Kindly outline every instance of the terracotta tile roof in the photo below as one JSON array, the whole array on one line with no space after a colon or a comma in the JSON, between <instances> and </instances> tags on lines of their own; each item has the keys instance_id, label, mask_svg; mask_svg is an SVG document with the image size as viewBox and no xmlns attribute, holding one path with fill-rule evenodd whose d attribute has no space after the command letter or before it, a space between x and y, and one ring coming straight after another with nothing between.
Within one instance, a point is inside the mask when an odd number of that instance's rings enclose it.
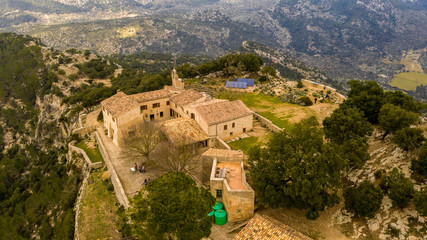
<instances>
[{"instance_id":1,"label":"terracotta tile roof","mask_svg":"<svg viewBox=\"0 0 427 240\"><path fill-rule=\"evenodd\" d=\"M263 216L256 214L248 223L232 240L309 240L312 239L308 237L288 226L274 219L267 216Z\"/></svg>"},{"instance_id":2,"label":"terracotta tile roof","mask_svg":"<svg viewBox=\"0 0 427 240\"><path fill-rule=\"evenodd\" d=\"M168 90L173 93L180 93L184 91L186 90L182 88L177 88L173 86L164 86L164 90Z\"/></svg>"},{"instance_id":3,"label":"terracotta tile roof","mask_svg":"<svg viewBox=\"0 0 427 240\"><path fill-rule=\"evenodd\" d=\"M139 103L143 103L144 102L158 99L167 98L170 96L171 96L171 92L169 90L161 89L163 90L158 90L147 92L131 95L129 96Z\"/></svg>"},{"instance_id":4,"label":"terracotta tile roof","mask_svg":"<svg viewBox=\"0 0 427 240\"><path fill-rule=\"evenodd\" d=\"M241 151L237 151L233 150L221 149L211 148L202 154L202 156L213 157L222 157L226 159L242 159L242 161L244 157L244 153Z\"/></svg>"},{"instance_id":5,"label":"terracotta tile roof","mask_svg":"<svg viewBox=\"0 0 427 240\"><path fill-rule=\"evenodd\" d=\"M176 143L182 142L183 140L187 144L203 141L209 139L207 135L193 119L183 118L174 118L176 119L167 120L162 123L162 128L163 132L167 135L170 140Z\"/></svg>"},{"instance_id":6,"label":"terracotta tile roof","mask_svg":"<svg viewBox=\"0 0 427 240\"><path fill-rule=\"evenodd\" d=\"M208 125L212 125L228 121L247 116L253 114L253 112L240 100L231 102L229 101L222 101L207 105L203 105L195 108L200 115L208 124Z\"/></svg>"},{"instance_id":7,"label":"terracotta tile roof","mask_svg":"<svg viewBox=\"0 0 427 240\"><path fill-rule=\"evenodd\" d=\"M186 105L186 107L196 108L197 107L211 104L220 102L224 102L228 100L220 99L210 99L212 100L208 100L203 102L194 103Z\"/></svg>"},{"instance_id":8,"label":"terracotta tile roof","mask_svg":"<svg viewBox=\"0 0 427 240\"><path fill-rule=\"evenodd\" d=\"M106 99L101 102L101 105L105 108L116 118L120 116L123 113L127 112L136 107L139 107L139 104L132 98L122 92L117 93L111 97Z\"/></svg>"},{"instance_id":9,"label":"terracotta tile roof","mask_svg":"<svg viewBox=\"0 0 427 240\"><path fill-rule=\"evenodd\" d=\"M176 95L171 97L171 101L172 101L178 105L181 106L185 106L189 104L193 103L201 98L205 97L201 94L193 90L185 90L185 91Z\"/></svg>"}]
</instances>

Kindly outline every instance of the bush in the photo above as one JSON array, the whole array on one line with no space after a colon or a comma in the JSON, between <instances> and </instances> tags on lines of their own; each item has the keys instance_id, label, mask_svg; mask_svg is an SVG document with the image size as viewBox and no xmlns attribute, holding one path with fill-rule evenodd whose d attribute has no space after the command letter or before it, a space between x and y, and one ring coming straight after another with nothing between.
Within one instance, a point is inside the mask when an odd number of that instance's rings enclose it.
<instances>
[{"instance_id":1,"label":"bush","mask_svg":"<svg viewBox=\"0 0 427 240\"><path fill-rule=\"evenodd\" d=\"M416 209L419 213L419 214L423 216L427 216L427 188L424 188L422 191L418 192L414 195L414 202Z\"/></svg>"},{"instance_id":2,"label":"bush","mask_svg":"<svg viewBox=\"0 0 427 240\"><path fill-rule=\"evenodd\" d=\"M111 192L114 191L114 185L110 182L109 184L108 182L107 189L107 190Z\"/></svg>"},{"instance_id":3,"label":"bush","mask_svg":"<svg viewBox=\"0 0 427 240\"><path fill-rule=\"evenodd\" d=\"M404 129L397 131L394 138L394 142L401 148L406 151L416 149L420 147L425 139L423 135L423 130L418 128L404 128Z\"/></svg>"},{"instance_id":4,"label":"bush","mask_svg":"<svg viewBox=\"0 0 427 240\"><path fill-rule=\"evenodd\" d=\"M71 74L68 76L68 80L73 81L74 81L78 78L77 74Z\"/></svg>"},{"instance_id":5,"label":"bush","mask_svg":"<svg viewBox=\"0 0 427 240\"><path fill-rule=\"evenodd\" d=\"M65 75L65 71L63 69L59 69L58 72L58 74L63 75Z\"/></svg>"},{"instance_id":6,"label":"bush","mask_svg":"<svg viewBox=\"0 0 427 240\"><path fill-rule=\"evenodd\" d=\"M304 86L305 85L301 82L303 81L298 81L297 86L297 88L303 88Z\"/></svg>"},{"instance_id":7,"label":"bush","mask_svg":"<svg viewBox=\"0 0 427 240\"><path fill-rule=\"evenodd\" d=\"M102 122L103 120L103 113L101 110L97 117L97 121L98 121Z\"/></svg>"},{"instance_id":8,"label":"bush","mask_svg":"<svg viewBox=\"0 0 427 240\"><path fill-rule=\"evenodd\" d=\"M303 97L299 97L301 98L299 99L301 103L305 106L309 106L313 105L313 103L310 99L310 98L306 96L301 96Z\"/></svg>"},{"instance_id":9,"label":"bush","mask_svg":"<svg viewBox=\"0 0 427 240\"><path fill-rule=\"evenodd\" d=\"M259 79L259 82L264 82L268 81L268 78L267 77L263 75L263 77L262 75Z\"/></svg>"},{"instance_id":10,"label":"bush","mask_svg":"<svg viewBox=\"0 0 427 240\"><path fill-rule=\"evenodd\" d=\"M344 196L345 198L345 205L348 210L360 216L364 217L373 218L376 212L380 209L383 197L383 194L380 188L375 186L375 185L367 180L365 180L357 187L349 187L346 191Z\"/></svg>"},{"instance_id":11,"label":"bush","mask_svg":"<svg viewBox=\"0 0 427 240\"><path fill-rule=\"evenodd\" d=\"M421 150L418 158L416 158L412 159L411 164L411 170L420 175L423 177L426 177L427 175L427 146L425 143L421 148Z\"/></svg>"},{"instance_id":12,"label":"bush","mask_svg":"<svg viewBox=\"0 0 427 240\"><path fill-rule=\"evenodd\" d=\"M413 185L409 178L405 178L403 174L399 172L397 168L394 168L390 173L383 177L380 184L385 193L388 193L388 195L392 201L393 206L406 207L412 199L414 191Z\"/></svg>"}]
</instances>

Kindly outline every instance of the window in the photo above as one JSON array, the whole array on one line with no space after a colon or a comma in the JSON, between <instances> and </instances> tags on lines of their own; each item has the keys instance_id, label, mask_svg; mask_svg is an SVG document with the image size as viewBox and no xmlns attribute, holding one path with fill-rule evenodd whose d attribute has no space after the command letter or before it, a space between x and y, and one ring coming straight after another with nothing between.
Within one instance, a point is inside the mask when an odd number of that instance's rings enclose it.
<instances>
[{"instance_id":1,"label":"window","mask_svg":"<svg viewBox=\"0 0 427 240\"><path fill-rule=\"evenodd\" d=\"M195 119L195 114L193 113L191 113L191 118L194 119Z\"/></svg>"},{"instance_id":2,"label":"window","mask_svg":"<svg viewBox=\"0 0 427 240\"><path fill-rule=\"evenodd\" d=\"M227 130L227 125L224 125L224 130Z\"/></svg>"},{"instance_id":3,"label":"window","mask_svg":"<svg viewBox=\"0 0 427 240\"><path fill-rule=\"evenodd\" d=\"M170 105L170 101L168 101L167 100L166 105Z\"/></svg>"},{"instance_id":4,"label":"window","mask_svg":"<svg viewBox=\"0 0 427 240\"><path fill-rule=\"evenodd\" d=\"M163 112L160 112L160 117L163 117Z\"/></svg>"},{"instance_id":5,"label":"window","mask_svg":"<svg viewBox=\"0 0 427 240\"><path fill-rule=\"evenodd\" d=\"M230 132L230 135L233 135L233 132Z\"/></svg>"},{"instance_id":6,"label":"window","mask_svg":"<svg viewBox=\"0 0 427 240\"><path fill-rule=\"evenodd\" d=\"M160 103L154 103L153 106L153 108L157 108L160 107Z\"/></svg>"},{"instance_id":7,"label":"window","mask_svg":"<svg viewBox=\"0 0 427 240\"><path fill-rule=\"evenodd\" d=\"M141 113L144 111L142 110L147 110L147 105L142 105L140 108Z\"/></svg>"},{"instance_id":8,"label":"window","mask_svg":"<svg viewBox=\"0 0 427 240\"><path fill-rule=\"evenodd\" d=\"M243 128L243 132L246 133L246 128Z\"/></svg>"},{"instance_id":9,"label":"window","mask_svg":"<svg viewBox=\"0 0 427 240\"><path fill-rule=\"evenodd\" d=\"M216 196L217 198L222 197L222 190L216 190Z\"/></svg>"},{"instance_id":10,"label":"window","mask_svg":"<svg viewBox=\"0 0 427 240\"><path fill-rule=\"evenodd\" d=\"M235 126L235 123L232 123L232 128L236 127Z\"/></svg>"}]
</instances>

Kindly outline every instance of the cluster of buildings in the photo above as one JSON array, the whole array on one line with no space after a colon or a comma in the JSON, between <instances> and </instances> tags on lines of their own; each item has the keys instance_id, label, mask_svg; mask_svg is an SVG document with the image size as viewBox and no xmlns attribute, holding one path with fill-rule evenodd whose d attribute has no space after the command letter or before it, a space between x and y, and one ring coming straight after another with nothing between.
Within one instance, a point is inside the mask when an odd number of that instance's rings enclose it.
<instances>
[{"instance_id":1,"label":"cluster of buildings","mask_svg":"<svg viewBox=\"0 0 427 240\"><path fill-rule=\"evenodd\" d=\"M120 91L113 96L101 102L102 112L107 135L111 138L114 144L120 147L126 139L132 137L135 133L135 127L145 122L155 121L159 123L168 140L172 142L185 141L185 144L198 144L209 149L202 155L203 175L203 182L209 181L211 193L218 201L223 202L229 221L238 221L248 219L254 215L254 207L255 193L246 181L245 172L243 166L244 154L240 151L213 148L215 144L215 139L227 140L253 129L253 113L241 100L233 101L213 98L206 94L191 90L185 90L183 81L178 78L175 68L172 72L172 86L165 86L164 89L131 95L126 94Z\"/></svg>"}]
</instances>

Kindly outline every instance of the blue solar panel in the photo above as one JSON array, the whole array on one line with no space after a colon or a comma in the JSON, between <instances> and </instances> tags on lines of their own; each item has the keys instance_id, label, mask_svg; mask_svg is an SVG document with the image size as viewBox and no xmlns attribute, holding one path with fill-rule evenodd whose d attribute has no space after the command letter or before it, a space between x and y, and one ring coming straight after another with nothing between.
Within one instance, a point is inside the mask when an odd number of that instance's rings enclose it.
<instances>
[{"instance_id":1,"label":"blue solar panel","mask_svg":"<svg viewBox=\"0 0 427 240\"><path fill-rule=\"evenodd\" d=\"M237 79L237 82L246 82L248 86L254 86L254 79Z\"/></svg>"},{"instance_id":2,"label":"blue solar panel","mask_svg":"<svg viewBox=\"0 0 427 240\"><path fill-rule=\"evenodd\" d=\"M235 88L246 89L247 87L247 83L245 82L241 82L227 81L226 86L228 88Z\"/></svg>"}]
</instances>

